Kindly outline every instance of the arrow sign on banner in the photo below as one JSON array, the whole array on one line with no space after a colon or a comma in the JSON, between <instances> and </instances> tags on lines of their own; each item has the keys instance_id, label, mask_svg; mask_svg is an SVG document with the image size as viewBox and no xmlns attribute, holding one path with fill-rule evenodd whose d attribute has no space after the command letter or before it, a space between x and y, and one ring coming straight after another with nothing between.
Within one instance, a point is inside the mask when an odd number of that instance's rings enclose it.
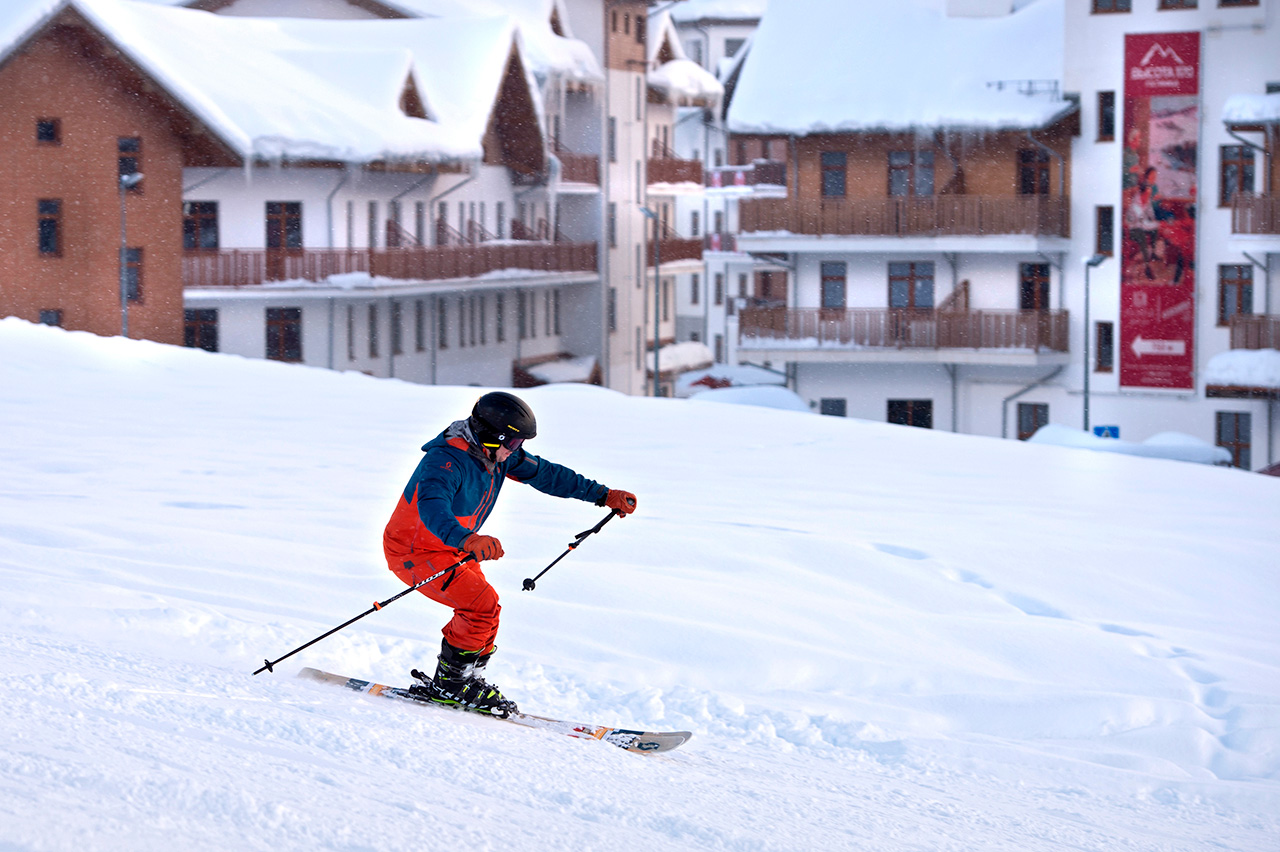
<instances>
[{"instance_id":1,"label":"arrow sign on banner","mask_svg":"<svg viewBox=\"0 0 1280 852\"><path fill-rule=\"evenodd\" d=\"M1186 356L1186 340L1146 340L1140 334L1132 342L1131 348L1137 358L1146 355L1173 356Z\"/></svg>"}]
</instances>

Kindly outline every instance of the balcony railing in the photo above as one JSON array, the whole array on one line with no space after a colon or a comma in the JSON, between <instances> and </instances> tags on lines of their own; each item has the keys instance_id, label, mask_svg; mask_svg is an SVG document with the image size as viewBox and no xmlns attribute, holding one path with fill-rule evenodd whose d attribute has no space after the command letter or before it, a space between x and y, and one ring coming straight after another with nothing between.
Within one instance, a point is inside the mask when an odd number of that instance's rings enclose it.
<instances>
[{"instance_id":1,"label":"balcony railing","mask_svg":"<svg viewBox=\"0 0 1280 852\"><path fill-rule=\"evenodd\" d=\"M741 232L785 232L810 235L896 236L1006 235L1018 234L1069 237L1069 199L1058 196L1033 195L1005 197L949 195L928 197L799 201L792 199L744 199L739 206Z\"/></svg>"},{"instance_id":2,"label":"balcony railing","mask_svg":"<svg viewBox=\"0 0 1280 852\"><path fill-rule=\"evenodd\" d=\"M409 280L434 280L475 277L505 269L520 269L543 272L593 272L597 270L596 243L516 243L512 242L462 246L422 247L376 250L304 250L287 252L256 249L237 249L185 253L182 263L183 287L257 286L270 281L301 280L319 282L333 275L357 272L394 279Z\"/></svg>"},{"instance_id":3,"label":"balcony railing","mask_svg":"<svg viewBox=\"0 0 1280 852\"><path fill-rule=\"evenodd\" d=\"M1232 234L1251 235L1280 235L1280 196L1263 196L1248 194L1240 194L1235 197L1232 203Z\"/></svg>"},{"instance_id":4,"label":"balcony railing","mask_svg":"<svg viewBox=\"0 0 1280 852\"><path fill-rule=\"evenodd\" d=\"M703 240L699 238L686 239L668 237L664 236L658 248L661 263L665 263L684 260L701 260L703 253ZM649 246L649 252L653 251L652 241Z\"/></svg>"},{"instance_id":5,"label":"balcony railing","mask_svg":"<svg viewBox=\"0 0 1280 852\"><path fill-rule=\"evenodd\" d=\"M703 183L703 169L702 162L698 160L688 160L669 157L648 159L648 185L663 183L669 184L680 183L692 183L700 185Z\"/></svg>"},{"instance_id":6,"label":"balcony railing","mask_svg":"<svg viewBox=\"0 0 1280 852\"><path fill-rule=\"evenodd\" d=\"M1280 316L1265 315L1236 314L1229 319L1230 339L1230 348L1235 349L1280 349Z\"/></svg>"},{"instance_id":7,"label":"balcony railing","mask_svg":"<svg viewBox=\"0 0 1280 852\"><path fill-rule=\"evenodd\" d=\"M723 166L713 167L707 171L706 187L710 189L748 189L758 186L786 186L786 163L772 160L758 160L749 165Z\"/></svg>"},{"instance_id":8,"label":"balcony railing","mask_svg":"<svg viewBox=\"0 0 1280 852\"><path fill-rule=\"evenodd\" d=\"M586 155L561 152L556 154L562 165L562 181L596 185L600 185L600 157L593 155Z\"/></svg>"},{"instance_id":9,"label":"balcony railing","mask_svg":"<svg viewBox=\"0 0 1280 852\"><path fill-rule=\"evenodd\" d=\"M1049 351L1065 353L1068 349L1068 312L1007 310L944 312L926 309L809 309L764 308L741 310L739 324L741 345L746 346L810 346L857 349L864 348L929 349L952 348Z\"/></svg>"}]
</instances>

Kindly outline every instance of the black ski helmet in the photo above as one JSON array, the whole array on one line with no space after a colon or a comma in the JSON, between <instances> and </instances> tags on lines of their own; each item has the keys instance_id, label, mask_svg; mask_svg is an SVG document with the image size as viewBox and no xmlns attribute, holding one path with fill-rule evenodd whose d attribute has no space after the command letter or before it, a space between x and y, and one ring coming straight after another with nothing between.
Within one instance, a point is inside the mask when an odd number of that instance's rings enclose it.
<instances>
[{"instance_id":1,"label":"black ski helmet","mask_svg":"<svg viewBox=\"0 0 1280 852\"><path fill-rule=\"evenodd\" d=\"M474 405L468 424L476 440L482 445L491 449L508 445L516 439L527 440L536 436L536 419L530 407L513 394L497 391L483 394Z\"/></svg>"}]
</instances>

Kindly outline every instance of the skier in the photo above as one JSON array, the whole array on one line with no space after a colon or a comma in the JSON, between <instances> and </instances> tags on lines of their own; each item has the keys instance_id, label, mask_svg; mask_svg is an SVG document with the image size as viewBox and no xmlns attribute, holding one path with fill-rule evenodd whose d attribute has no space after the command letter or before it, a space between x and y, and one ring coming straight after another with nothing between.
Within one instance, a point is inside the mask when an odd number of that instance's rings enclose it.
<instances>
[{"instance_id":1,"label":"skier","mask_svg":"<svg viewBox=\"0 0 1280 852\"><path fill-rule=\"evenodd\" d=\"M423 683L410 688L417 694L443 704L505 717L517 711L516 704L484 680L485 669L494 651L500 608L497 595L478 563L499 558L505 553L498 538L478 533L495 504L505 478L523 482L549 495L588 501L626 516L636 510L636 495L610 488L527 452L522 445L536 436L536 421L530 406L509 392L488 392L477 400L469 418L456 421L422 448L424 454L403 492L384 533L384 551L390 570L409 586L450 567L469 554L476 557L419 588L424 595L455 610L445 627L434 676L414 670L413 675Z\"/></svg>"}]
</instances>

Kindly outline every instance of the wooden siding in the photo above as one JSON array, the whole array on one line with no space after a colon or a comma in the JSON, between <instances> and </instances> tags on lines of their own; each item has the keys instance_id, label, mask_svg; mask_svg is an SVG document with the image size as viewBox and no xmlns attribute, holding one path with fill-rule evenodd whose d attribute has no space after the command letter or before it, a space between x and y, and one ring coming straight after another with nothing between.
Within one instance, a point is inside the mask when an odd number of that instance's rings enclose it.
<instances>
[{"instance_id":1,"label":"wooden siding","mask_svg":"<svg viewBox=\"0 0 1280 852\"><path fill-rule=\"evenodd\" d=\"M1247 194L1239 194L1232 202L1232 233L1247 235L1280 235L1280 196L1262 196Z\"/></svg>"},{"instance_id":2,"label":"wooden siding","mask_svg":"<svg viewBox=\"0 0 1280 852\"><path fill-rule=\"evenodd\" d=\"M254 249L235 249L205 252L189 252L182 259L182 282L188 287L258 286L268 281L290 280L321 281L332 275L356 272L400 280L438 280L474 277L505 269L518 269L547 272L596 272L596 243L505 243L449 247L419 247L379 250L304 250L286 253Z\"/></svg>"},{"instance_id":3,"label":"wooden siding","mask_svg":"<svg viewBox=\"0 0 1280 852\"><path fill-rule=\"evenodd\" d=\"M1068 312L1000 310L961 312L901 309L807 309L762 308L743 310L740 315L740 341L767 341L783 344L816 341L819 346L858 348L915 348L1021 349L1068 352Z\"/></svg>"},{"instance_id":4,"label":"wooden siding","mask_svg":"<svg viewBox=\"0 0 1280 852\"><path fill-rule=\"evenodd\" d=\"M979 197L966 195L798 202L794 199L745 199L740 202L740 229L742 233L783 231L811 235L926 236L1026 234L1069 237L1069 203L1067 199L1050 196Z\"/></svg>"},{"instance_id":5,"label":"wooden siding","mask_svg":"<svg viewBox=\"0 0 1280 852\"><path fill-rule=\"evenodd\" d=\"M1235 314L1229 319L1230 349L1280 349L1280 316L1266 315Z\"/></svg>"}]
</instances>

